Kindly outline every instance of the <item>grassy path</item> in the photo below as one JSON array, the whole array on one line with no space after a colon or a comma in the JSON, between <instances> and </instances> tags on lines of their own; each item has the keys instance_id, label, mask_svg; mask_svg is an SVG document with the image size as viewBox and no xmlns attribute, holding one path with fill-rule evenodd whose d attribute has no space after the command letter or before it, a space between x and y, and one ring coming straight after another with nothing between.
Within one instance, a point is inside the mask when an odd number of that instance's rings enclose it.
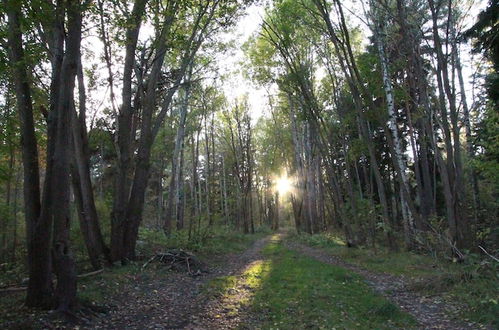
<instances>
[{"instance_id":1,"label":"grassy path","mask_svg":"<svg viewBox=\"0 0 499 330\"><path fill-rule=\"evenodd\" d=\"M416 326L416 321L407 313L400 311L398 307L373 291L359 275L340 267L321 262L287 248L282 241L282 236L277 233L261 251L261 256L250 263L238 274L229 276L219 277L210 281L205 288L207 294L211 295L212 299L211 307L205 310L199 317L200 322L191 325L191 329L198 328L221 329L225 328L260 329L367 329L411 328Z\"/></svg>"},{"instance_id":2,"label":"grassy path","mask_svg":"<svg viewBox=\"0 0 499 330\"><path fill-rule=\"evenodd\" d=\"M448 316L447 309L454 307L446 304L438 299L432 299L429 297L424 297L407 289L407 281L402 277L384 273L377 273L347 262L325 251L294 242L287 242L286 246L290 249L308 257L313 258L323 263L340 267L350 272L361 275L372 289L387 298L408 314L412 315L417 322L419 327L425 329L477 329L482 327L471 322L465 322L453 319Z\"/></svg>"}]
</instances>

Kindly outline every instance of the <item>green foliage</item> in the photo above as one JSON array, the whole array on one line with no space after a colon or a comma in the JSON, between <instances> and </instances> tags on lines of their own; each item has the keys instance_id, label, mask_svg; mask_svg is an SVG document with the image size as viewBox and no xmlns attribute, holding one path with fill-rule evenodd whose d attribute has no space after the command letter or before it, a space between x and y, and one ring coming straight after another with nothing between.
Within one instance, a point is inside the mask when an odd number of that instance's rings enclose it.
<instances>
[{"instance_id":1,"label":"green foliage","mask_svg":"<svg viewBox=\"0 0 499 330\"><path fill-rule=\"evenodd\" d=\"M297 240L313 247L327 248L338 247L344 247L345 245L344 241L339 238L331 233L325 232L323 233L314 235L304 234L306 233L300 234L294 234L289 238L292 240Z\"/></svg>"},{"instance_id":2,"label":"green foliage","mask_svg":"<svg viewBox=\"0 0 499 330\"><path fill-rule=\"evenodd\" d=\"M22 263L18 263L6 262L1 264L0 265L0 288L6 287L17 286L22 283L25 279L26 273L26 266Z\"/></svg>"},{"instance_id":3,"label":"green foliage","mask_svg":"<svg viewBox=\"0 0 499 330\"><path fill-rule=\"evenodd\" d=\"M476 145L482 149L482 151L474 165L486 180L497 185L499 182L499 113L494 106L488 106L485 111L483 118L479 125L476 140Z\"/></svg>"},{"instance_id":4,"label":"green foliage","mask_svg":"<svg viewBox=\"0 0 499 330\"><path fill-rule=\"evenodd\" d=\"M256 143L255 157L259 160L258 168L261 172L262 176L271 173L277 176L281 174L282 170L286 168L286 164L292 164L293 148L290 123L287 114L282 111L272 111L271 118L261 117L255 127L255 137ZM285 98L277 98L279 110L287 106Z\"/></svg>"},{"instance_id":5,"label":"green foliage","mask_svg":"<svg viewBox=\"0 0 499 330\"><path fill-rule=\"evenodd\" d=\"M465 280L458 278L450 290L450 297L461 301L465 301L469 308L462 311L463 316L481 323L490 325L494 328L499 328L499 290L497 284L499 280L498 274L499 270L497 264L488 267L493 271L488 271L484 274L477 274L469 280Z\"/></svg>"},{"instance_id":6,"label":"green foliage","mask_svg":"<svg viewBox=\"0 0 499 330\"><path fill-rule=\"evenodd\" d=\"M367 156L368 152L367 145L365 141L359 138L355 138L357 139L352 139L351 143L350 141L351 147L348 154L348 160L352 162L357 160L362 156Z\"/></svg>"},{"instance_id":7,"label":"green foliage","mask_svg":"<svg viewBox=\"0 0 499 330\"><path fill-rule=\"evenodd\" d=\"M493 63L493 71L487 76L486 80L487 90L492 101L496 107L499 105L499 44L497 41L497 37L499 33L499 3L495 0L489 0L488 7L479 13L477 21L469 30L464 33L464 38L473 38L475 52L483 52L488 59Z\"/></svg>"},{"instance_id":8,"label":"green foliage","mask_svg":"<svg viewBox=\"0 0 499 330\"><path fill-rule=\"evenodd\" d=\"M276 51L267 41L262 38L251 37L248 41L244 43L243 48L244 51L249 60L250 65L246 65L244 68L244 74L254 81L263 85L271 83L274 81L276 72L270 68L277 66L277 62L273 59Z\"/></svg>"},{"instance_id":9,"label":"green foliage","mask_svg":"<svg viewBox=\"0 0 499 330\"><path fill-rule=\"evenodd\" d=\"M141 227L139 231L139 240L137 243L137 253L144 255L148 255L168 249L182 249L190 251L202 256L218 255L241 252L257 239L266 235L270 231L266 228L259 228L254 235L243 234L235 232L232 228L226 227L220 227L206 228L198 234L194 235L189 239L187 230L177 231L166 237L163 231Z\"/></svg>"},{"instance_id":10,"label":"green foliage","mask_svg":"<svg viewBox=\"0 0 499 330\"><path fill-rule=\"evenodd\" d=\"M348 248L344 242L332 233L320 233L322 234L310 235L305 234L297 235L293 238L307 245L323 248L332 254L337 255L347 261L378 272L389 272L398 275L404 275L414 277L433 273L433 267L437 266L437 261L433 258L416 254L409 252L401 252L395 253L380 249L376 250L361 248Z\"/></svg>"},{"instance_id":11,"label":"green foliage","mask_svg":"<svg viewBox=\"0 0 499 330\"><path fill-rule=\"evenodd\" d=\"M499 298L499 289L497 285L499 278L499 265L496 261L474 254L468 254L465 261L461 264L444 265L440 264L434 267L437 269L431 274L420 279L414 286L414 288L429 294L444 294L451 301L455 301L464 302L468 307L456 312L462 317L496 328L499 326L499 306L498 302Z\"/></svg>"},{"instance_id":12,"label":"green foliage","mask_svg":"<svg viewBox=\"0 0 499 330\"><path fill-rule=\"evenodd\" d=\"M479 220L476 225L477 237L481 243L490 248L498 249L499 227L497 220L497 215L499 207L499 202L497 197L499 193L499 113L496 107L489 103L486 107L478 127L475 141L475 147L479 152L477 156L468 163L471 170L475 171L477 175L479 193L480 209L478 210L479 216Z\"/></svg>"}]
</instances>

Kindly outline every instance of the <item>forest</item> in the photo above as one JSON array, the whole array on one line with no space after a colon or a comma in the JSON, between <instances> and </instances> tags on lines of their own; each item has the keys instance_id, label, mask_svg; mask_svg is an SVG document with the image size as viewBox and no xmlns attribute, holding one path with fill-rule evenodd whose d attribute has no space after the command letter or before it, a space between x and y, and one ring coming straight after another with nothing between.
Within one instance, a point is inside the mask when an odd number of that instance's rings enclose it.
<instances>
[{"instance_id":1,"label":"forest","mask_svg":"<svg viewBox=\"0 0 499 330\"><path fill-rule=\"evenodd\" d=\"M124 329L385 329L402 328L441 329L491 329L499 327L499 0L0 0L0 328L24 329L83 328Z\"/></svg>"}]
</instances>

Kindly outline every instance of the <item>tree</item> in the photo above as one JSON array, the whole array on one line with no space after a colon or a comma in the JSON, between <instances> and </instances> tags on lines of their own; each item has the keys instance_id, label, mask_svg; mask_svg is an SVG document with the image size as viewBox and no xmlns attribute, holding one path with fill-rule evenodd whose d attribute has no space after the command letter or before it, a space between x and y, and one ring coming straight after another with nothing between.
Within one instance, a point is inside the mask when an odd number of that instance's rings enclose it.
<instances>
[{"instance_id":1,"label":"tree","mask_svg":"<svg viewBox=\"0 0 499 330\"><path fill-rule=\"evenodd\" d=\"M126 98L120 111L121 115L118 121L118 136L120 173L117 179L115 200L113 204L112 221L111 256L113 261L134 259L139 226L141 222L146 188L148 184L151 150L155 139L169 110L174 96L182 83L186 83L185 76L199 49L209 34L214 32L222 25L231 23L240 8L236 1L222 4L221 1L200 1L184 8L182 3L174 1L168 3L162 14L163 22L157 27L153 51L155 56L141 94L136 95L136 100L141 109L140 127L135 126L131 119L136 110L131 107L130 81L134 58L134 47L130 47L127 55L129 66L125 66L123 98ZM169 71L171 82L163 95L157 86L164 77L163 69L169 49L169 40L174 38L173 33L182 31L182 35L178 37L178 45L172 55ZM127 35L133 36L131 46L136 42L143 10L142 6L134 12L133 23ZM130 162L132 137L137 128L141 128L137 144L137 157L133 169ZM180 19L179 10L183 12L185 21ZM178 24L181 29L173 28ZM129 183L128 177L134 177Z\"/></svg>"},{"instance_id":2,"label":"tree","mask_svg":"<svg viewBox=\"0 0 499 330\"><path fill-rule=\"evenodd\" d=\"M498 21L499 15L499 1L495 0L489 0L488 6L478 16L477 22L462 35L465 39L474 38L474 52L483 52L492 63L494 72L487 76L487 88L489 96L496 106L499 99L499 78L498 74L499 70L499 46L497 42L497 37L499 33L499 25Z\"/></svg>"},{"instance_id":3,"label":"tree","mask_svg":"<svg viewBox=\"0 0 499 330\"><path fill-rule=\"evenodd\" d=\"M233 111L224 113L226 124L227 122L228 135L227 140L229 144L233 159L233 169L237 184L238 200L240 205L238 219L242 219L242 223L237 224L242 227L244 233L254 233L254 224L251 211L252 203L253 173L253 159L252 155L253 151L252 137L253 135L247 100L241 100L243 101L234 105Z\"/></svg>"},{"instance_id":4,"label":"tree","mask_svg":"<svg viewBox=\"0 0 499 330\"><path fill-rule=\"evenodd\" d=\"M83 8L79 1L71 1L67 3L57 3L52 9L55 15L51 26L49 47L52 51L52 76L50 96L50 110L48 122L48 151L43 196L40 202L37 144L34 132L32 102L23 46L20 21L21 7L16 1L7 2L10 26L9 41L11 48L11 63L18 70L14 76L19 113L22 123L23 137L26 141L23 146L25 173L25 199L30 277L28 287L27 306L50 307L53 293L58 311L66 312L75 307L76 301L76 274L74 261L71 254L69 238L70 198L69 166L70 162L71 120L73 109L73 93L80 49L82 24L82 14ZM52 291L51 274L53 269L58 279L55 292Z\"/></svg>"}]
</instances>

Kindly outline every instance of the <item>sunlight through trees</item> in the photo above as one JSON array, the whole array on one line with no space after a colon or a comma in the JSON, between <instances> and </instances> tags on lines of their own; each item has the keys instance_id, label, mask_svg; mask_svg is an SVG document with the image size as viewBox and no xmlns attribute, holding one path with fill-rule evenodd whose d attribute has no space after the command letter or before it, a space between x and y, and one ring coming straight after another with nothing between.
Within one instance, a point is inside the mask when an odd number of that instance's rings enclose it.
<instances>
[{"instance_id":1,"label":"sunlight through trees","mask_svg":"<svg viewBox=\"0 0 499 330\"><path fill-rule=\"evenodd\" d=\"M25 304L71 315L81 306L78 297L78 273L134 264L160 248L147 239L160 237L174 245L184 244L201 250L218 230L241 236L291 226L297 233L333 235L348 247L432 255L439 262L454 261L466 266L486 264L499 254L499 212L498 45L498 1L438 0L278 0L268 1L246 0L94 0L3 0L0 5L0 270L0 287L27 278ZM484 299L486 307L493 311L492 300Z\"/></svg>"}]
</instances>

